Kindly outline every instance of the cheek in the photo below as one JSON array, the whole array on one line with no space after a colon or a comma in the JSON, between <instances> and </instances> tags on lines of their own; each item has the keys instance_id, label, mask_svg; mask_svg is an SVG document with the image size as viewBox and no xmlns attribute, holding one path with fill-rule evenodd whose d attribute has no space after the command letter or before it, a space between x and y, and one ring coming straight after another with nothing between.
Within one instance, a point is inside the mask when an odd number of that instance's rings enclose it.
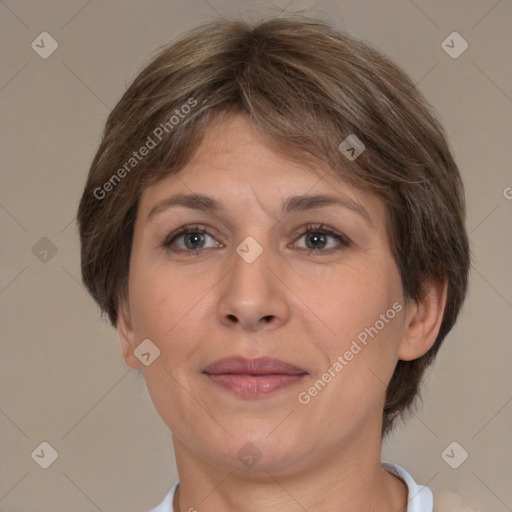
<instances>
[{"instance_id":1,"label":"cheek","mask_svg":"<svg viewBox=\"0 0 512 512\"><path fill-rule=\"evenodd\" d=\"M135 265L130 277L130 303L135 331L144 336L162 341L173 338L173 333L181 329L194 316L201 307L201 300L213 286L209 281L208 276L202 276L196 279L191 275L168 268L148 265Z\"/></svg>"},{"instance_id":2,"label":"cheek","mask_svg":"<svg viewBox=\"0 0 512 512\"><path fill-rule=\"evenodd\" d=\"M397 310L392 307L396 302L401 304L402 296L400 277L394 263L381 257L361 260L354 264L341 267L323 275L316 275L315 287L311 286L311 278L306 278L297 290L297 295L301 296L329 329L330 336L322 342L331 355L345 349L350 342L359 337L364 340L365 334L369 337L368 330L375 335L375 323L379 337L396 337L400 330Z\"/></svg>"},{"instance_id":3,"label":"cheek","mask_svg":"<svg viewBox=\"0 0 512 512\"><path fill-rule=\"evenodd\" d=\"M173 432L180 436L186 436L188 423L185 418L193 417L192 423L203 423L202 410L185 390L191 371L188 363L194 356L197 346L197 328L202 325L199 320L203 305L201 299L207 291L208 283L203 279L192 279L169 269L143 264L138 266L135 258L133 270L130 276L130 304L134 332L138 340L149 338L160 350L160 355L151 365L142 368L146 385L154 405L163 420Z\"/></svg>"},{"instance_id":4,"label":"cheek","mask_svg":"<svg viewBox=\"0 0 512 512\"><path fill-rule=\"evenodd\" d=\"M364 264L345 267L325 281L325 293L316 292L309 297L317 302L314 309L329 327L328 337L309 334L322 355L323 365L316 368L318 372L314 380L329 380L329 389L317 403L318 408L328 403L336 403L335 409L342 415L349 409L355 415L379 407L397 360L397 352L403 329L403 304L401 282L395 263L382 257L369 260Z\"/></svg>"}]
</instances>

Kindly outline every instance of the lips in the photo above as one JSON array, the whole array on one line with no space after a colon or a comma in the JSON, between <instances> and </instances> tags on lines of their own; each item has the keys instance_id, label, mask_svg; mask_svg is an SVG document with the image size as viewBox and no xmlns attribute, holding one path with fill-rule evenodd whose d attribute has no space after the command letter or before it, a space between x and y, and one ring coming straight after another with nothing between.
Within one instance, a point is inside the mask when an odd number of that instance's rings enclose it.
<instances>
[{"instance_id":1,"label":"lips","mask_svg":"<svg viewBox=\"0 0 512 512\"><path fill-rule=\"evenodd\" d=\"M249 359L241 357L232 357L223 359L216 361L205 368L203 372L211 375L226 374L264 375L275 374L295 375L308 373L306 371L295 366L277 359L264 357L253 359Z\"/></svg>"},{"instance_id":2,"label":"lips","mask_svg":"<svg viewBox=\"0 0 512 512\"><path fill-rule=\"evenodd\" d=\"M307 372L303 369L280 360L266 357L251 359L240 357L232 357L219 360L207 366L203 371L212 382L238 395L245 397L255 397L270 394L299 382L306 376Z\"/></svg>"}]
</instances>

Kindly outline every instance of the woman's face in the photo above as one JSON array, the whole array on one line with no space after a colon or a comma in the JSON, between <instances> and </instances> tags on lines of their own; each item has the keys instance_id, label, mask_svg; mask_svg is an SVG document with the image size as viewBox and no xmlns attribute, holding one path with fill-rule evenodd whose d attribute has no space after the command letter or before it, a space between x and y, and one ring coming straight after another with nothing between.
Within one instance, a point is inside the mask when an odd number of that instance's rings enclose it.
<instances>
[{"instance_id":1,"label":"woman's face","mask_svg":"<svg viewBox=\"0 0 512 512\"><path fill-rule=\"evenodd\" d=\"M120 315L119 330L126 360L133 368L142 368L147 387L158 411L179 444L191 453L230 470L290 471L326 462L338 454L380 444L380 425L386 387L396 363L407 320L399 273L392 257L385 227L385 206L379 198L349 186L326 167L315 171L286 160L266 147L244 115L212 126L191 161L182 170L143 190L135 225L129 280L129 306ZM146 367L132 352L147 338L160 350L160 355ZM188 206L168 200L175 194L208 196L210 202L188 199ZM324 194L340 202L308 203L303 199ZM190 226L190 233L171 235L184 226ZM214 200L219 206L215 212L208 208ZM140 359L151 362L153 354Z\"/></svg>"}]
</instances>

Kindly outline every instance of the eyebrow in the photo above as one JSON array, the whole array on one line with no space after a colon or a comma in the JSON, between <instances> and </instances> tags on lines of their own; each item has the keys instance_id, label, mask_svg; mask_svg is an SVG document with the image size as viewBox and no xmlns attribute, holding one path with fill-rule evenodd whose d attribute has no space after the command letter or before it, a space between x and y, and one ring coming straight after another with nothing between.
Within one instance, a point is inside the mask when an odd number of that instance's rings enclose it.
<instances>
[{"instance_id":1,"label":"eyebrow","mask_svg":"<svg viewBox=\"0 0 512 512\"><path fill-rule=\"evenodd\" d=\"M294 212L302 212L332 206L338 206L346 208L353 211L361 216L371 225L373 225L371 218L366 209L359 203L345 196L335 195L318 194L316 195L297 195L288 197L282 208L282 213L286 214ZM217 214L224 214L225 210L222 204L217 200L209 196L202 194L184 194L178 193L160 201L152 208L147 217L147 222L158 214L174 207L180 206L191 209Z\"/></svg>"}]
</instances>

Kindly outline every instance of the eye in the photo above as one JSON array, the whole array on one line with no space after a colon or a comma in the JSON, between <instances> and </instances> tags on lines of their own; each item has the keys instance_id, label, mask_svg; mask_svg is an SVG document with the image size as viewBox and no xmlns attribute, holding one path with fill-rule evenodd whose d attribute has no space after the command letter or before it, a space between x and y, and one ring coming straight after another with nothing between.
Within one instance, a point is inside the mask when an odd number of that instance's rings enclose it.
<instances>
[{"instance_id":1,"label":"eye","mask_svg":"<svg viewBox=\"0 0 512 512\"><path fill-rule=\"evenodd\" d=\"M196 253L205 248L218 247L222 247L221 243L216 241L208 231L199 225L192 225L188 226L183 226L165 238L161 245L168 250L175 252L189 252L196 251ZM205 246L207 238L211 238L214 242L209 247ZM174 244L178 245L178 249L172 248ZM181 244L177 242L183 242Z\"/></svg>"},{"instance_id":2,"label":"eye","mask_svg":"<svg viewBox=\"0 0 512 512\"><path fill-rule=\"evenodd\" d=\"M165 238L161 245L164 249L174 252L178 252L198 255L204 249L219 247L225 247L222 243L217 241L208 231L205 227L197 225L187 225L181 227ZM345 236L329 228L324 227L324 224L314 225L309 224L304 229L297 232L298 240L304 238L306 243L306 247L298 247L299 248L310 252L307 254L316 256L323 255L328 255L347 247L350 246L350 240ZM209 237L212 241L209 246L206 245ZM297 245L297 240L294 244L294 249ZM329 239L331 239L330 248L329 245Z\"/></svg>"},{"instance_id":3,"label":"eye","mask_svg":"<svg viewBox=\"0 0 512 512\"><path fill-rule=\"evenodd\" d=\"M319 225L309 225L303 230L299 232L299 240L304 237L306 246L304 249L309 251L309 255L328 255L346 247L350 246L350 242L348 238L340 233L325 227L321 224ZM327 247L329 244L329 238L335 241L331 243L331 247Z\"/></svg>"}]
</instances>

